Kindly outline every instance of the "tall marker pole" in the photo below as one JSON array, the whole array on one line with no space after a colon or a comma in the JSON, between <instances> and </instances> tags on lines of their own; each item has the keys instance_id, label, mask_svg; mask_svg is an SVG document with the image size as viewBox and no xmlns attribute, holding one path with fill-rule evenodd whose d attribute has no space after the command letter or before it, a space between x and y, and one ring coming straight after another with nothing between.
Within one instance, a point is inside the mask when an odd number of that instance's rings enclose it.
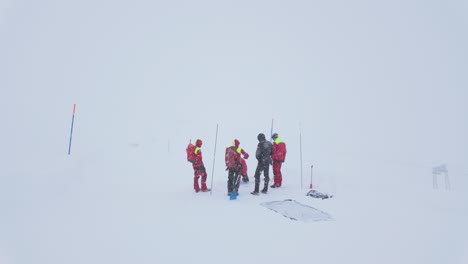
<instances>
[{"instance_id":1,"label":"tall marker pole","mask_svg":"<svg viewBox=\"0 0 468 264\"><path fill-rule=\"evenodd\" d=\"M272 119L271 128L270 141L273 133L274 119Z\"/></svg>"},{"instance_id":2,"label":"tall marker pole","mask_svg":"<svg viewBox=\"0 0 468 264\"><path fill-rule=\"evenodd\" d=\"M74 123L74 119L76 108L76 104L74 104L73 108L72 121L71 123L70 138L69 142L68 155L72 154L71 153L72 136Z\"/></svg>"},{"instance_id":3,"label":"tall marker pole","mask_svg":"<svg viewBox=\"0 0 468 264\"><path fill-rule=\"evenodd\" d=\"M300 167L301 183L301 191L303 188L303 173L302 156L302 144L301 129L301 125L299 125L299 133L300 149Z\"/></svg>"},{"instance_id":4,"label":"tall marker pole","mask_svg":"<svg viewBox=\"0 0 468 264\"><path fill-rule=\"evenodd\" d=\"M218 125L217 123L216 130L215 143L213 159L212 175L211 182L210 191L210 195L212 194L213 186L212 188L213 184L214 171L215 165L216 149L217 141L218 129Z\"/></svg>"},{"instance_id":5,"label":"tall marker pole","mask_svg":"<svg viewBox=\"0 0 468 264\"><path fill-rule=\"evenodd\" d=\"M310 189L313 189L312 179L312 175L313 165L311 165L311 178L310 185Z\"/></svg>"}]
</instances>

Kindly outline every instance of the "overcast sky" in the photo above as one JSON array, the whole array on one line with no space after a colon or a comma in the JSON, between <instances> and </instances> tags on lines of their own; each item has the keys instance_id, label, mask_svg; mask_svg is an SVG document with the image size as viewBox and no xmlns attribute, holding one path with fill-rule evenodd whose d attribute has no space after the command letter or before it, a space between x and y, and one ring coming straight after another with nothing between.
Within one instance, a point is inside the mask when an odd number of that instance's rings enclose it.
<instances>
[{"instance_id":1,"label":"overcast sky","mask_svg":"<svg viewBox=\"0 0 468 264\"><path fill-rule=\"evenodd\" d=\"M0 263L159 263L196 261L197 257L207 262L248 263L305 263L312 256L321 263L467 263L466 223L468 179L468 0L327 0L323 1L265 0L185 0L0 0ZM284 187L259 197L250 195L256 161L254 157L258 133L270 134L272 118L275 130L287 144L288 155L283 166ZM248 159L250 183L242 185L239 200L230 202L225 194L224 149L236 137L252 158ZM296 199L331 214L336 221L308 224L290 221L258 205L271 199ZM213 195L193 192L192 167L186 160L185 146L197 138L204 140L202 150ZM445 190L441 176L438 190L432 190L432 167L447 163L452 191ZM333 199L320 200L305 196L311 164L314 168L314 189L335 195ZM71 156L67 155L73 106L77 103ZM272 231L279 237L296 242L283 244L270 239ZM243 244L241 254L232 254L232 246ZM219 128L216 156L214 152L216 124ZM299 163L300 149L303 153L303 163Z\"/></svg>"},{"instance_id":2,"label":"overcast sky","mask_svg":"<svg viewBox=\"0 0 468 264\"><path fill-rule=\"evenodd\" d=\"M62 153L67 145L72 106L77 103L76 141L93 146L124 141L160 140L165 146L167 140L183 146L191 138L200 137L212 143L216 124L220 124L221 145L236 137L253 151L259 131L269 134L271 118L275 118L275 131L288 140L296 153L300 125L309 159L359 155L369 158L386 156L421 162L453 162L459 165L468 159L468 103L468 14L467 1L341 1L107 1L103 0L63 1L17 1L1 1L0 8L0 78L3 158L13 159L45 152Z\"/></svg>"}]
</instances>

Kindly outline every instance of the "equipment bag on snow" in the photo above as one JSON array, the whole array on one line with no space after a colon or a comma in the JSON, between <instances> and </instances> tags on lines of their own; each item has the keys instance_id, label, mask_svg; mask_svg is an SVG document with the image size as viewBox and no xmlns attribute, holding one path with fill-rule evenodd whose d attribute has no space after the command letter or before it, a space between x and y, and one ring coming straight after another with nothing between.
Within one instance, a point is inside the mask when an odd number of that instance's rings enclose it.
<instances>
[{"instance_id":1,"label":"equipment bag on snow","mask_svg":"<svg viewBox=\"0 0 468 264\"><path fill-rule=\"evenodd\" d=\"M239 166L239 155L234 148L230 147L228 147L227 149L226 147L225 158L225 164L227 168L238 168Z\"/></svg>"},{"instance_id":2,"label":"equipment bag on snow","mask_svg":"<svg viewBox=\"0 0 468 264\"><path fill-rule=\"evenodd\" d=\"M187 155L187 161L193 163L196 161L195 148L197 147L191 143L189 143L186 149Z\"/></svg>"},{"instance_id":3,"label":"equipment bag on snow","mask_svg":"<svg viewBox=\"0 0 468 264\"><path fill-rule=\"evenodd\" d=\"M310 196L316 198L321 198L322 200L325 199L332 198L333 196L334 195L325 194L327 193L322 193L316 190L310 190L306 195L306 196Z\"/></svg>"}]
</instances>

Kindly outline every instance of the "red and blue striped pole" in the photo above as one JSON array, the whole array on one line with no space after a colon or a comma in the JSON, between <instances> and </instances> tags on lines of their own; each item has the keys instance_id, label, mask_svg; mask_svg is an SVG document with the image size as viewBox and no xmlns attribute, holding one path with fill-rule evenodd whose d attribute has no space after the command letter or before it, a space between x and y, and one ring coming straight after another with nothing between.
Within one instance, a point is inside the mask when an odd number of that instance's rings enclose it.
<instances>
[{"instance_id":1,"label":"red and blue striped pole","mask_svg":"<svg viewBox=\"0 0 468 264\"><path fill-rule=\"evenodd\" d=\"M71 125L70 138L69 143L68 154L69 156L71 152L72 136L74 123L74 119L76 108L76 104L74 104L73 109L72 120Z\"/></svg>"}]
</instances>

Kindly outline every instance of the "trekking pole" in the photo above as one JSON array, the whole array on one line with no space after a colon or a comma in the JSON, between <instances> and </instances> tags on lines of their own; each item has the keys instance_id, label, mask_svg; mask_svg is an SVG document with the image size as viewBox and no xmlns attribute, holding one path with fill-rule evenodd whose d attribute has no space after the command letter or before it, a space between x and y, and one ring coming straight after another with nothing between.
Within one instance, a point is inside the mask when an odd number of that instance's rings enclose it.
<instances>
[{"instance_id":1,"label":"trekking pole","mask_svg":"<svg viewBox=\"0 0 468 264\"><path fill-rule=\"evenodd\" d=\"M301 125L299 125L299 132L300 148L300 168L301 184L301 191L303 188L303 170L302 166L303 168L302 161L302 144L301 129Z\"/></svg>"},{"instance_id":2,"label":"trekking pole","mask_svg":"<svg viewBox=\"0 0 468 264\"><path fill-rule=\"evenodd\" d=\"M210 195L212 194L213 186L212 188L213 184L214 172L215 165L216 149L217 141L218 129L218 125L217 123L216 130L215 142L214 151L213 161L212 174L210 190Z\"/></svg>"},{"instance_id":3,"label":"trekking pole","mask_svg":"<svg viewBox=\"0 0 468 264\"><path fill-rule=\"evenodd\" d=\"M72 136L74 123L74 119L76 107L76 104L74 104L73 109L72 119L71 126L70 137L69 142L68 155L72 154L71 153Z\"/></svg>"}]
</instances>

